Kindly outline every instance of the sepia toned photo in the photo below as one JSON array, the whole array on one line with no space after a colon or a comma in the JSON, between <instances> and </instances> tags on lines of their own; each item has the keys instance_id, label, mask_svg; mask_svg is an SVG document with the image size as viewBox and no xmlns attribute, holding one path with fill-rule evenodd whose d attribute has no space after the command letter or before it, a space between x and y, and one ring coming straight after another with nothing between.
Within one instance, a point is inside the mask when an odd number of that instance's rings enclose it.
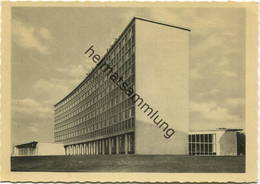
<instances>
[{"instance_id":1,"label":"sepia toned photo","mask_svg":"<svg viewBox=\"0 0 260 184\"><path fill-rule=\"evenodd\" d=\"M256 26L251 26L257 20L254 11L257 7L255 3L229 4L217 6L181 6L164 3L107 3L80 4L25 3L6 3L4 24L9 32L3 50L7 57L2 62L6 78L4 88L8 95L5 99L8 105L7 128L11 134L1 139L2 145L8 142L1 158L7 163L5 176L11 181L139 181L137 176L161 175L160 181L197 181L196 177L191 179L192 174L203 174L206 181L217 181L220 174L229 181L256 181L256 126L256 84L257 48L253 41L257 38ZM92 180L91 175L100 179ZM36 176L46 176L38 180ZM71 177L64 179L69 172Z\"/></svg>"}]
</instances>

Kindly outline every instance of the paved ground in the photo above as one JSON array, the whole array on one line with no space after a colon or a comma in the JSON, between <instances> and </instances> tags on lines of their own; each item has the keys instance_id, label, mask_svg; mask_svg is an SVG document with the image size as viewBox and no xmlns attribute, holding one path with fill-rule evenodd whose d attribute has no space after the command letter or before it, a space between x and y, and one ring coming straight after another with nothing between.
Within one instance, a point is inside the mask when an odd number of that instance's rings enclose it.
<instances>
[{"instance_id":1,"label":"paved ground","mask_svg":"<svg viewBox=\"0 0 260 184\"><path fill-rule=\"evenodd\" d=\"M100 155L98 156L43 156L21 157L11 157L11 171L54 171L59 172L63 171L72 172L163 172L167 173L178 172L214 173L240 173L245 172L245 156L193 156L159 155Z\"/></svg>"}]
</instances>

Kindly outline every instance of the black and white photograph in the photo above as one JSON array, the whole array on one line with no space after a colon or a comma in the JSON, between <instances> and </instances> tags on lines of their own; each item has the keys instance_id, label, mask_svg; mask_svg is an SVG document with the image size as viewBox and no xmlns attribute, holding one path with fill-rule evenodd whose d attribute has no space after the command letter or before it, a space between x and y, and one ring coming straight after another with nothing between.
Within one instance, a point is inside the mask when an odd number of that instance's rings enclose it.
<instances>
[{"instance_id":1,"label":"black and white photograph","mask_svg":"<svg viewBox=\"0 0 260 184\"><path fill-rule=\"evenodd\" d=\"M246 157L248 153L248 126L257 127L257 122L246 120L247 95L246 91L247 37L247 9L242 7L203 7L145 6L136 6L127 4L119 6L107 6L100 3L93 6L33 6L12 6L10 13L10 150L9 160L11 173L67 173L169 173L247 174Z\"/></svg>"}]
</instances>

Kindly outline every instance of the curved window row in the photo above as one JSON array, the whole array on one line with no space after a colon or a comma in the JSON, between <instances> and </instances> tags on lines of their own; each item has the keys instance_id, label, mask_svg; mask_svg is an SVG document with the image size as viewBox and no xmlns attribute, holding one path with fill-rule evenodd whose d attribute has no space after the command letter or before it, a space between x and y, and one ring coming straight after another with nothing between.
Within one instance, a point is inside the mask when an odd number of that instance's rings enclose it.
<instances>
[{"instance_id":1,"label":"curved window row","mask_svg":"<svg viewBox=\"0 0 260 184\"><path fill-rule=\"evenodd\" d=\"M62 141L66 142L69 138L69 141L76 141L81 139L81 138L85 139L92 138L96 137L103 136L115 133L119 133L121 131L132 129L134 128L134 119L132 118L133 119L126 120L120 123L117 123L113 125L99 129L96 130L94 127L90 127L77 130L63 135L55 136L55 140L58 142Z\"/></svg>"},{"instance_id":2,"label":"curved window row","mask_svg":"<svg viewBox=\"0 0 260 184\"><path fill-rule=\"evenodd\" d=\"M107 58L110 61L114 59L120 60L118 59L121 58L122 60L126 60L130 58L131 53L134 53L135 38L134 35L134 25L131 27L130 27L123 37L120 38L120 40L112 51L111 50ZM56 112L59 113L66 109L66 104L72 100L78 95L80 94L82 90L86 89L87 86L91 86L89 84L93 82L93 81L90 80L83 85L76 89L75 92L58 104L56 106ZM94 76L95 79L96 77L95 75L99 73L95 73Z\"/></svg>"},{"instance_id":3,"label":"curved window row","mask_svg":"<svg viewBox=\"0 0 260 184\"><path fill-rule=\"evenodd\" d=\"M109 79L106 73L99 69L100 65L98 65L85 80L81 83L79 87L74 91L64 100L55 106L55 117L54 134L56 142L70 143L70 142L88 139L95 137L118 133L124 131L133 130L134 124L135 108L134 101L121 90L119 86ZM135 82L135 44L134 25L131 25L126 31L108 54L107 54L102 62L108 63L113 70L113 73L117 73L119 77L122 77L123 81L128 83L134 90Z\"/></svg>"}]
</instances>

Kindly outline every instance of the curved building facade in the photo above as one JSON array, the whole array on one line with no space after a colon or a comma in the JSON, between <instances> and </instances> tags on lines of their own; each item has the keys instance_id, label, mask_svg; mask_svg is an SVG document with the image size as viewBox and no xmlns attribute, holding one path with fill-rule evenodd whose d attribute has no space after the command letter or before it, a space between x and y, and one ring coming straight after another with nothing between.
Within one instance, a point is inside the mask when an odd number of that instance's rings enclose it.
<instances>
[{"instance_id":1,"label":"curved building facade","mask_svg":"<svg viewBox=\"0 0 260 184\"><path fill-rule=\"evenodd\" d=\"M110 81L108 75L100 68L102 67L99 63L93 70L71 93L55 105L55 126L54 130L55 138L55 142L61 142L65 144L66 155L79 154L129 154L134 153L134 132L135 110L133 101L126 95L122 92L120 88ZM126 81L134 87L135 75L134 69L135 60L134 52L135 44L134 25L132 21L112 48L103 58L101 62L108 62L115 72L117 72ZM86 54L92 56L94 51L91 48Z\"/></svg>"},{"instance_id":2,"label":"curved building facade","mask_svg":"<svg viewBox=\"0 0 260 184\"><path fill-rule=\"evenodd\" d=\"M66 155L84 154L88 155L107 154L188 154L188 118L189 114L188 97L188 83L189 43L189 29L182 28L145 19L134 17L102 59L94 54L93 45L85 53L88 57L94 61L98 61L96 66L76 88L69 94L55 105L55 126L54 130L55 142L64 143ZM161 124L155 124L152 115L160 121L160 116L164 118ZM133 100L133 97L138 97L138 99ZM120 85L117 84L121 81Z\"/></svg>"}]
</instances>

